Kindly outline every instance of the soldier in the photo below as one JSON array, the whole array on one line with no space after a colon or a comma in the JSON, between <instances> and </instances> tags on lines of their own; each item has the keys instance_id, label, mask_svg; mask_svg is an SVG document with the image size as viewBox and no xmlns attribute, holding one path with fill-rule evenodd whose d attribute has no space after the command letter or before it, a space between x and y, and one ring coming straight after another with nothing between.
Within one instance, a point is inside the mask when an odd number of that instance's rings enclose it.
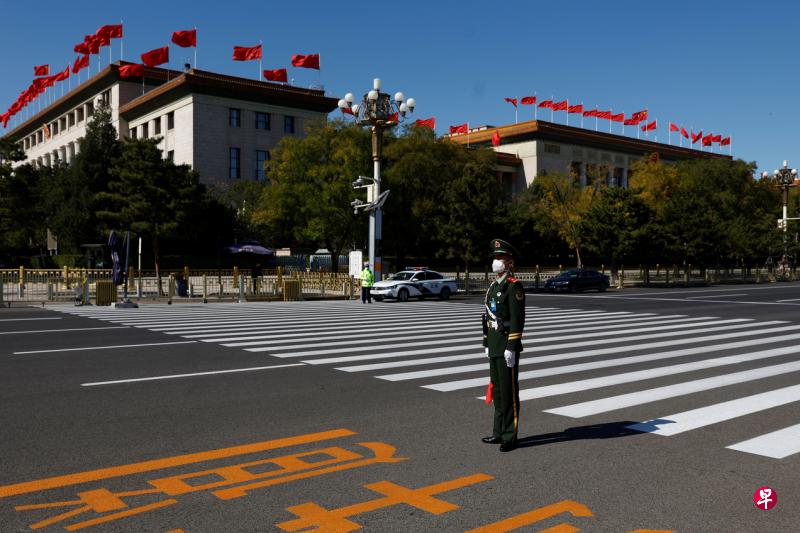
<instances>
[{"instance_id":1,"label":"soldier","mask_svg":"<svg viewBox=\"0 0 800 533\"><path fill-rule=\"evenodd\" d=\"M499 239L495 239L491 241L492 270L496 277L486 293L483 327L483 345L490 362L491 389L495 408L493 432L491 436L482 438L483 442L490 444L500 444L499 450L504 453L517 448L519 405L518 370L519 356L522 349L521 340L525 318L525 294L521 282L513 276L514 256L518 255L508 243Z\"/></svg>"}]
</instances>

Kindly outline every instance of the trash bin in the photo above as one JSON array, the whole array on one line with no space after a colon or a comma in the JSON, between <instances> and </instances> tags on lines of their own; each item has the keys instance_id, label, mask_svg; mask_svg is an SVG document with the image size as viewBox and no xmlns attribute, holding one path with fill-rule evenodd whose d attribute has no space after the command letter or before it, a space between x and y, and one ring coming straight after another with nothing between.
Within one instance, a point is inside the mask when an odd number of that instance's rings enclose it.
<instances>
[{"instance_id":1,"label":"trash bin","mask_svg":"<svg viewBox=\"0 0 800 533\"><path fill-rule=\"evenodd\" d=\"M108 306L116 301L116 287L112 281L108 280L101 280L96 282L96 306Z\"/></svg>"}]
</instances>

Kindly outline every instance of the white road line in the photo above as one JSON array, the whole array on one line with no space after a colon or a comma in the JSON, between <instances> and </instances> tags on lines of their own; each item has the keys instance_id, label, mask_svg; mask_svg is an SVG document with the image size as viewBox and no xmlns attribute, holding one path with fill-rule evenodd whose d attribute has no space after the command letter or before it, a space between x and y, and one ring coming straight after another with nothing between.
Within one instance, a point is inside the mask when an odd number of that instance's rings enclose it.
<instances>
[{"instance_id":1,"label":"white road line","mask_svg":"<svg viewBox=\"0 0 800 533\"><path fill-rule=\"evenodd\" d=\"M717 298L730 297L735 297L746 296L749 294L745 293L739 293L737 294L715 294L711 297ZM711 296L690 296L685 299L702 299L710 297Z\"/></svg>"},{"instance_id":2,"label":"white road line","mask_svg":"<svg viewBox=\"0 0 800 533\"><path fill-rule=\"evenodd\" d=\"M448 332L437 331L432 333L418 334L405 334L397 336L384 337L379 335L371 335L356 339L349 338L345 336L348 340L317 342L318 343L289 344L298 341L292 338L274 342L268 340L225 343L220 344L226 347L261 346L267 346L273 351L302 350L308 348L314 348L338 346L353 346L363 344L374 344L382 342L408 340L409 338L418 339L457 337L463 336L465 332L475 332L474 324L455 328L448 328ZM216 342L214 339L202 342ZM270 337L261 337L268 339Z\"/></svg>"},{"instance_id":3,"label":"white road line","mask_svg":"<svg viewBox=\"0 0 800 533\"><path fill-rule=\"evenodd\" d=\"M30 321L53 320L62 320L64 317L48 317L44 318L14 318L0 319L0 322L4 322L25 321Z\"/></svg>"},{"instance_id":4,"label":"white road line","mask_svg":"<svg viewBox=\"0 0 800 533\"><path fill-rule=\"evenodd\" d=\"M97 382L84 383L80 386L87 387L105 385L140 382L181 378L223 374L256 371L271 369L283 368L301 366L307 366L302 363L289 364L255 367L225 370L183 374L168 375L139 378Z\"/></svg>"},{"instance_id":5,"label":"white road line","mask_svg":"<svg viewBox=\"0 0 800 533\"><path fill-rule=\"evenodd\" d=\"M257 352L269 351L274 357L305 357L353 352L378 351L388 348L397 348L421 346L452 343L453 339L432 339L430 340L415 342L405 342L394 344L374 344L370 346L362 347L347 347L323 350L307 351L290 351L287 353L273 353L277 351L271 347L264 347L244 348L248 351ZM480 346L481 342L481 337L475 337L472 346ZM463 337L464 335L460 333L455 337ZM286 350L282 347L280 351ZM445 335L439 335L440 337Z\"/></svg>"},{"instance_id":6,"label":"white road line","mask_svg":"<svg viewBox=\"0 0 800 533\"><path fill-rule=\"evenodd\" d=\"M566 343L550 346L537 346L524 349L527 352L540 352L550 350L554 348L560 349L591 346L602 344L611 344L619 342L626 342L678 336L719 331L723 331L751 326L751 323L740 323L726 326L703 328L689 331L685 331L658 333L609 339L585 341ZM800 329L800 326L787 326L780 328L773 328L758 331L763 333L792 330ZM767 321L765 322L758 322L758 326L786 323L782 321ZM523 343L525 343L525 338L523 335Z\"/></svg>"},{"instance_id":7,"label":"white road line","mask_svg":"<svg viewBox=\"0 0 800 533\"><path fill-rule=\"evenodd\" d=\"M800 371L800 362L794 361L790 363L763 367L680 383L588 401L545 410L545 412L573 418L580 418L634 406L686 395L768 377ZM800 352L800 348L782 348L780 349L709 360L709 365L700 368L712 368L724 365L746 362ZM623 380L618 383L629 383L623 373ZM588 390L583 387L575 390ZM572 382L580 384L584 382Z\"/></svg>"},{"instance_id":8,"label":"white road line","mask_svg":"<svg viewBox=\"0 0 800 533\"><path fill-rule=\"evenodd\" d=\"M777 459L781 459L800 452L800 424L798 424L762 435L757 437L734 444L726 447L730 449Z\"/></svg>"},{"instance_id":9,"label":"white road line","mask_svg":"<svg viewBox=\"0 0 800 533\"><path fill-rule=\"evenodd\" d=\"M630 296L593 296L585 295L581 298L595 298L610 299L633 300L673 301L680 302L705 303L714 303L759 305L788 305L792 306L800 304L757 301L714 300L710 299L694 300L686 298L654 298Z\"/></svg>"},{"instance_id":10,"label":"white road line","mask_svg":"<svg viewBox=\"0 0 800 533\"><path fill-rule=\"evenodd\" d=\"M784 299L780 300L776 300L776 302L781 303L785 302L789 302L800 301L800 299Z\"/></svg>"},{"instance_id":11,"label":"white road line","mask_svg":"<svg viewBox=\"0 0 800 533\"><path fill-rule=\"evenodd\" d=\"M367 336L373 336L381 330L373 323L371 327L354 329L348 328L325 328L322 332L330 332L330 334L322 334L320 330L314 331L306 329L299 333L274 334L269 331L259 330L252 331L250 335L244 336L234 336L230 333L223 336L199 334L184 335L185 338L199 338L206 342L232 342L252 340L277 340L281 339L300 340L306 337L311 337L315 340L327 339L332 340L353 338L354 334L372 334ZM470 319L469 320L443 321L430 325L430 321L426 321L426 325L414 325L408 326L406 321L402 327L393 326L390 333L405 331L421 331L428 330L447 331L453 329L476 328L476 320Z\"/></svg>"},{"instance_id":12,"label":"white road line","mask_svg":"<svg viewBox=\"0 0 800 533\"><path fill-rule=\"evenodd\" d=\"M476 350L476 342L470 342L469 344L455 345L448 346L441 348L431 348L374 354L354 356L333 357L320 359L303 360L304 363L315 365L355 362L358 361L404 357L424 354L445 353L463 351ZM278 357L287 357L284 355L278 355Z\"/></svg>"},{"instance_id":13,"label":"white road line","mask_svg":"<svg viewBox=\"0 0 800 533\"><path fill-rule=\"evenodd\" d=\"M673 325L662 325L641 328L635 327L625 330L602 332L590 332L579 334L573 333L561 336L547 337L540 338L534 335L525 335L524 340L526 344L542 342L549 342L561 340L585 338L589 337L593 338L604 337L655 331L682 329L682 333L690 333L696 331L704 331L700 329L696 330L688 329L700 326L705 326L714 324L737 323L752 321L752 319L731 319L729 320L718 320L694 323ZM775 323L787 323L784 321L776 321ZM553 332L546 332L549 334Z\"/></svg>"},{"instance_id":14,"label":"white road line","mask_svg":"<svg viewBox=\"0 0 800 533\"><path fill-rule=\"evenodd\" d=\"M630 361L631 364L719 351L730 349L738 349L750 346L756 346L800 339L800 334L792 334L769 338L759 338L746 341L741 341L682 349L631 357L608 360L609 363L616 362ZM532 364L616 353L628 350L628 348L641 349L664 347L669 347L679 343L675 341L635 345L635 347L614 347L606 349L543 356L539 356L533 359L520 359L520 365ZM485 378L476 378L425 385L422 387L445 392L469 388L486 386ZM570 365L549 370L552 376L560 368L565 373L573 368L589 369L589 365L605 364L602 360L584 365ZM455 367L453 373L485 371L485 365L472 365L463 367ZM520 381L542 377L542 369L518 373ZM680 344L688 344L692 342L702 342L705 338L701 337L692 341L691 339Z\"/></svg>"},{"instance_id":15,"label":"white road line","mask_svg":"<svg viewBox=\"0 0 800 533\"><path fill-rule=\"evenodd\" d=\"M184 344L195 343L198 341L178 341L176 342L152 343L137 344L104 346L57 349L13 352L12 355L19 355L63 352L78 351L101 350L107 349L132 348L158 346Z\"/></svg>"},{"instance_id":16,"label":"white road line","mask_svg":"<svg viewBox=\"0 0 800 533\"><path fill-rule=\"evenodd\" d=\"M711 405L631 425L625 427L639 431L669 436L770 409L776 407L800 401L800 384Z\"/></svg>"},{"instance_id":17,"label":"white road line","mask_svg":"<svg viewBox=\"0 0 800 533\"><path fill-rule=\"evenodd\" d=\"M4 332L0 332L0 335L23 334L35 334L42 333L61 332L84 331L98 330L121 329L129 329L129 326L108 326L106 327L73 328L60 329L42 330L14 331Z\"/></svg>"},{"instance_id":18,"label":"white road line","mask_svg":"<svg viewBox=\"0 0 800 533\"><path fill-rule=\"evenodd\" d=\"M488 359L484 352L478 353L439 357L418 359L369 364L346 367L337 367L336 370L348 372L360 372L402 367L424 365L472 359Z\"/></svg>"}]
</instances>

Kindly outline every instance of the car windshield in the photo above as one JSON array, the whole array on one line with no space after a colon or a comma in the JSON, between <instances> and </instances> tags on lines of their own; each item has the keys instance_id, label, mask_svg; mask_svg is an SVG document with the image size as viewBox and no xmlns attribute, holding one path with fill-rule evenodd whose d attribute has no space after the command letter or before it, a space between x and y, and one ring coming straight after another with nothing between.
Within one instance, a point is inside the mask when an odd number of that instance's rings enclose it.
<instances>
[{"instance_id":1,"label":"car windshield","mask_svg":"<svg viewBox=\"0 0 800 533\"><path fill-rule=\"evenodd\" d=\"M389 279L393 280L397 280L400 281L405 280L409 280L413 277L415 273L413 272L399 272L395 274Z\"/></svg>"},{"instance_id":2,"label":"car windshield","mask_svg":"<svg viewBox=\"0 0 800 533\"><path fill-rule=\"evenodd\" d=\"M559 277L576 277L580 274L580 269L567 269L559 274Z\"/></svg>"}]
</instances>

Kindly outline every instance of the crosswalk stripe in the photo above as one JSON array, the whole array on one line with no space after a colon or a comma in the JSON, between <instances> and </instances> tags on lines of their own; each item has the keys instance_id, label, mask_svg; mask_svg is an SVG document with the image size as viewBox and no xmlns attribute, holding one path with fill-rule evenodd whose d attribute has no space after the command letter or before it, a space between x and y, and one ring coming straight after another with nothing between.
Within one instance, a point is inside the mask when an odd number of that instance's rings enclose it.
<instances>
[{"instance_id":1,"label":"crosswalk stripe","mask_svg":"<svg viewBox=\"0 0 800 533\"><path fill-rule=\"evenodd\" d=\"M712 345L702 346L616 359L591 363L558 367L550 371L550 375L610 366L610 363L625 364L626 360L632 364L719 351L780 342L800 339L800 334L791 334L764 339L763 338ZM423 385L424 388L445 392L462 389L485 386L485 379L475 378L427 385ZM533 359L520 359L519 365L534 364L553 361L562 361L566 359L582 358L597 354L595 349L588 351L537 357ZM542 377L542 370L519 372L519 381ZM639 349L654 348L679 344L675 342L662 342L635 346ZM484 370L483 365L473 365L469 367L454 367L459 370L453 373ZM601 354L617 353L623 351L622 346L610 349L602 350ZM702 337L696 340L701 343Z\"/></svg>"},{"instance_id":2,"label":"crosswalk stripe","mask_svg":"<svg viewBox=\"0 0 800 533\"><path fill-rule=\"evenodd\" d=\"M756 413L787 404L800 401L800 385L795 385L711 405L626 426L626 428L648 433L670 436L725 421Z\"/></svg>"},{"instance_id":3,"label":"crosswalk stripe","mask_svg":"<svg viewBox=\"0 0 800 533\"><path fill-rule=\"evenodd\" d=\"M798 371L800 367L800 362L794 361L789 363L763 367L680 383L584 402L548 409L544 412L574 418L580 418L643 404L732 385ZM704 360L687 365L698 365L698 369L711 368L732 364L743 363L800 352L800 348L791 347L713 359L709 359L703 366ZM590 379L583 382L572 382L576 390L587 390L594 387ZM618 378L612 385L619 383L630 383L629 376L621 375L613 376ZM559 394L556 389L552 389L553 394L548 394L546 390L541 397ZM678 374L680 369L673 367L667 367L677 371L672 373ZM526 399L538 397L527 393ZM663 373L652 377L672 374ZM524 391L520 391L520 401Z\"/></svg>"},{"instance_id":4,"label":"crosswalk stripe","mask_svg":"<svg viewBox=\"0 0 800 533\"><path fill-rule=\"evenodd\" d=\"M276 357L309 357L321 355L336 354L355 352L374 351L377 349L389 349L419 346L426 346L436 344L443 344L452 343L453 340L446 339L438 340L434 339L420 342L407 342L355 348L349 347L324 350L301 351L285 353L270 353ZM246 351L257 352L274 351L274 349L269 347L254 347L252 348L245 348ZM476 336L471 345L473 347L480 344L480 338ZM386 355L380 354L376 357L382 358Z\"/></svg>"},{"instance_id":5,"label":"crosswalk stripe","mask_svg":"<svg viewBox=\"0 0 800 533\"><path fill-rule=\"evenodd\" d=\"M429 348L413 350L405 350L394 352L387 352L379 354L371 354L356 356L331 357L320 359L316 359L302 360L303 363L314 365L345 363L368 360L392 358L398 358L424 354L447 353L462 351L475 350L475 342L462 345L454 345L438 348ZM285 355L278 355L278 357L288 357ZM406 345L396 345L401 347Z\"/></svg>"},{"instance_id":6,"label":"crosswalk stripe","mask_svg":"<svg viewBox=\"0 0 800 533\"><path fill-rule=\"evenodd\" d=\"M369 349L373 349L376 345L376 342L399 341L408 339L407 333L406 335L386 337L370 336L368 338L352 339L344 341L332 341L298 344L289 344L297 341L297 339L291 338L273 342L265 340L238 342L223 342L221 346L230 347L259 346L266 346L271 351L301 350L307 348L315 348L329 346L340 346L366 344L374 345ZM464 336L464 332L474 331L474 325L467 325L465 326L450 328L447 332L438 331L428 334L415 334L412 338L419 339L433 339L447 337L460 337ZM205 342L216 342L215 340Z\"/></svg>"},{"instance_id":7,"label":"crosswalk stripe","mask_svg":"<svg viewBox=\"0 0 800 533\"><path fill-rule=\"evenodd\" d=\"M726 448L777 459L781 459L800 452L800 424L797 424L728 446Z\"/></svg>"},{"instance_id":8,"label":"crosswalk stripe","mask_svg":"<svg viewBox=\"0 0 800 533\"><path fill-rule=\"evenodd\" d=\"M451 356L428 358L368 364L343 367L338 367L335 369L347 372L361 372L403 367L438 363L472 359L487 359L486 363L488 364L488 359L485 353L474 353Z\"/></svg>"}]
</instances>

